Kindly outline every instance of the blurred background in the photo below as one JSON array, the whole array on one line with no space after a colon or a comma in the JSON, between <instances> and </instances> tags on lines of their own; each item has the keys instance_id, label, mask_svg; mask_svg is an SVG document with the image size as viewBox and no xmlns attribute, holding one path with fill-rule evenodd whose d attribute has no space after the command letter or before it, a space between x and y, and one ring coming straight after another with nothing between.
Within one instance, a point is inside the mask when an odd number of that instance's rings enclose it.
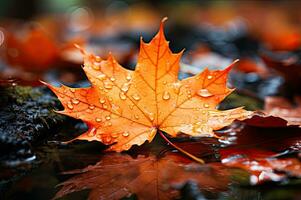
<instances>
[{"instance_id":1,"label":"blurred background","mask_svg":"<svg viewBox=\"0 0 301 200\"><path fill-rule=\"evenodd\" d=\"M38 79L54 82L74 83L86 80L81 70L82 58L79 51L75 48L74 44L80 45L88 51L106 58L108 52L112 52L123 66L133 69L135 65L141 35L146 42L150 40L157 30L161 19L166 16L169 18L166 24L166 34L171 46L172 50L177 52L185 48L181 71L180 78L186 77L199 72L205 67L213 69L225 67L236 59L240 59L235 75L231 76L231 84L244 92L262 99L266 96L280 93L287 96L292 96L297 92L301 84L300 77L300 55L301 3L297 1L178 1L174 0L166 1L137 1L133 0L123 1L99 0L29 0L25 1L9 0L1 0L0 5L0 51L1 55L0 66L0 79L5 80L14 80L23 85L39 85ZM284 84L286 89L281 91Z\"/></svg>"}]
</instances>

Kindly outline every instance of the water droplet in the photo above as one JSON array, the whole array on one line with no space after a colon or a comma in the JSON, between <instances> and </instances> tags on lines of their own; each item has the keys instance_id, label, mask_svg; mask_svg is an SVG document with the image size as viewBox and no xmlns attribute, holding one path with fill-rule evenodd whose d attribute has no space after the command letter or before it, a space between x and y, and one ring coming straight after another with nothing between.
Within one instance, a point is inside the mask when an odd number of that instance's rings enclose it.
<instances>
[{"instance_id":1,"label":"water droplet","mask_svg":"<svg viewBox=\"0 0 301 200\"><path fill-rule=\"evenodd\" d=\"M99 56L95 56L95 61L99 63L100 61L101 63L101 58Z\"/></svg>"},{"instance_id":2,"label":"water droplet","mask_svg":"<svg viewBox=\"0 0 301 200\"><path fill-rule=\"evenodd\" d=\"M92 65L93 69L98 70L100 69L100 63L93 63Z\"/></svg>"},{"instance_id":3,"label":"water droplet","mask_svg":"<svg viewBox=\"0 0 301 200\"><path fill-rule=\"evenodd\" d=\"M106 75L102 73L100 73L97 77L98 79L102 81L102 80L106 79Z\"/></svg>"},{"instance_id":4,"label":"water droplet","mask_svg":"<svg viewBox=\"0 0 301 200\"><path fill-rule=\"evenodd\" d=\"M209 108L209 104L205 103L204 106L205 108Z\"/></svg>"},{"instance_id":5,"label":"water droplet","mask_svg":"<svg viewBox=\"0 0 301 200\"><path fill-rule=\"evenodd\" d=\"M149 118L152 122L154 119L154 113L150 112L149 114L148 112Z\"/></svg>"},{"instance_id":6,"label":"water droplet","mask_svg":"<svg viewBox=\"0 0 301 200\"><path fill-rule=\"evenodd\" d=\"M107 119L105 120L110 120L112 118L109 116L104 117Z\"/></svg>"},{"instance_id":7,"label":"water droplet","mask_svg":"<svg viewBox=\"0 0 301 200\"><path fill-rule=\"evenodd\" d=\"M129 90L129 85L131 84L127 83L124 83L122 87L121 86L121 90L125 93Z\"/></svg>"},{"instance_id":8,"label":"water droplet","mask_svg":"<svg viewBox=\"0 0 301 200\"><path fill-rule=\"evenodd\" d=\"M209 80L213 78L213 76L212 75L208 75L207 78L208 80L209 78Z\"/></svg>"},{"instance_id":9,"label":"water droplet","mask_svg":"<svg viewBox=\"0 0 301 200\"><path fill-rule=\"evenodd\" d=\"M70 88L70 90L73 94L75 92L75 88Z\"/></svg>"},{"instance_id":10,"label":"water droplet","mask_svg":"<svg viewBox=\"0 0 301 200\"><path fill-rule=\"evenodd\" d=\"M110 79L113 83L116 79L114 77L111 77Z\"/></svg>"},{"instance_id":11,"label":"water droplet","mask_svg":"<svg viewBox=\"0 0 301 200\"><path fill-rule=\"evenodd\" d=\"M72 104L70 103L72 102L68 102L67 107L72 110L74 108Z\"/></svg>"},{"instance_id":12,"label":"water droplet","mask_svg":"<svg viewBox=\"0 0 301 200\"><path fill-rule=\"evenodd\" d=\"M163 84L166 85L167 83L167 81L163 81Z\"/></svg>"},{"instance_id":13,"label":"water droplet","mask_svg":"<svg viewBox=\"0 0 301 200\"><path fill-rule=\"evenodd\" d=\"M139 101L141 99L139 95L137 94L133 94L132 97L134 100Z\"/></svg>"},{"instance_id":14,"label":"water droplet","mask_svg":"<svg viewBox=\"0 0 301 200\"><path fill-rule=\"evenodd\" d=\"M111 82L107 81L105 82L104 83L104 88L108 89L112 89L113 85Z\"/></svg>"},{"instance_id":15,"label":"water droplet","mask_svg":"<svg viewBox=\"0 0 301 200\"><path fill-rule=\"evenodd\" d=\"M71 102L76 105L80 103L81 102L77 99L71 99Z\"/></svg>"},{"instance_id":16,"label":"water droplet","mask_svg":"<svg viewBox=\"0 0 301 200\"><path fill-rule=\"evenodd\" d=\"M163 100L167 100L170 99L170 95L169 92L165 91L164 91L162 96Z\"/></svg>"},{"instance_id":17,"label":"water droplet","mask_svg":"<svg viewBox=\"0 0 301 200\"><path fill-rule=\"evenodd\" d=\"M102 121L101 118L95 118L96 123L97 122L101 122Z\"/></svg>"},{"instance_id":18,"label":"water droplet","mask_svg":"<svg viewBox=\"0 0 301 200\"><path fill-rule=\"evenodd\" d=\"M126 150L129 149L130 145L129 144L125 144L124 146L123 144L123 148Z\"/></svg>"},{"instance_id":19,"label":"water droplet","mask_svg":"<svg viewBox=\"0 0 301 200\"><path fill-rule=\"evenodd\" d=\"M131 79L131 74L128 74L126 77L126 78L129 82Z\"/></svg>"},{"instance_id":20,"label":"water droplet","mask_svg":"<svg viewBox=\"0 0 301 200\"><path fill-rule=\"evenodd\" d=\"M93 105L89 105L88 109L89 108L91 110L92 110L96 107Z\"/></svg>"},{"instance_id":21,"label":"water droplet","mask_svg":"<svg viewBox=\"0 0 301 200\"><path fill-rule=\"evenodd\" d=\"M206 89L202 89L200 90L199 90L197 94L202 97L209 97L214 95L212 94Z\"/></svg>"},{"instance_id":22,"label":"water droplet","mask_svg":"<svg viewBox=\"0 0 301 200\"><path fill-rule=\"evenodd\" d=\"M119 95L120 99L125 100L127 98L125 94L126 93L120 92Z\"/></svg>"},{"instance_id":23,"label":"water droplet","mask_svg":"<svg viewBox=\"0 0 301 200\"><path fill-rule=\"evenodd\" d=\"M106 103L105 102L105 99L101 99L98 101L102 104Z\"/></svg>"},{"instance_id":24,"label":"water droplet","mask_svg":"<svg viewBox=\"0 0 301 200\"><path fill-rule=\"evenodd\" d=\"M109 136L107 136L104 138L104 142L108 143L111 142L112 138Z\"/></svg>"},{"instance_id":25,"label":"water droplet","mask_svg":"<svg viewBox=\"0 0 301 200\"><path fill-rule=\"evenodd\" d=\"M178 82L173 84L174 88L174 92L177 94L178 94L180 93L180 89L182 85L180 85L182 84Z\"/></svg>"},{"instance_id":26,"label":"water droplet","mask_svg":"<svg viewBox=\"0 0 301 200\"><path fill-rule=\"evenodd\" d=\"M112 126L112 124L113 123L109 122L108 121L107 126Z\"/></svg>"},{"instance_id":27,"label":"water droplet","mask_svg":"<svg viewBox=\"0 0 301 200\"><path fill-rule=\"evenodd\" d=\"M93 127L88 133L87 135L90 137L93 137L95 135L96 131L95 127L94 129Z\"/></svg>"},{"instance_id":28,"label":"water droplet","mask_svg":"<svg viewBox=\"0 0 301 200\"><path fill-rule=\"evenodd\" d=\"M103 139L102 135L103 134L99 133L95 136L102 141Z\"/></svg>"},{"instance_id":29,"label":"water droplet","mask_svg":"<svg viewBox=\"0 0 301 200\"><path fill-rule=\"evenodd\" d=\"M139 120L137 119L139 119L139 115L136 114L134 115L135 119Z\"/></svg>"},{"instance_id":30,"label":"water droplet","mask_svg":"<svg viewBox=\"0 0 301 200\"><path fill-rule=\"evenodd\" d=\"M111 97L109 97L109 101L112 102L113 100L113 98Z\"/></svg>"},{"instance_id":31,"label":"water droplet","mask_svg":"<svg viewBox=\"0 0 301 200\"><path fill-rule=\"evenodd\" d=\"M103 107L105 109L109 108L108 107L107 104L103 104L102 108Z\"/></svg>"},{"instance_id":32,"label":"water droplet","mask_svg":"<svg viewBox=\"0 0 301 200\"><path fill-rule=\"evenodd\" d=\"M111 134L112 139L113 138L117 138L119 134L114 132L112 133Z\"/></svg>"},{"instance_id":33,"label":"water droplet","mask_svg":"<svg viewBox=\"0 0 301 200\"><path fill-rule=\"evenodd\" d=\"M127 137L130 135L128 131L126 131L122 133L122 136Z\"/></svg>"}]
</instances>

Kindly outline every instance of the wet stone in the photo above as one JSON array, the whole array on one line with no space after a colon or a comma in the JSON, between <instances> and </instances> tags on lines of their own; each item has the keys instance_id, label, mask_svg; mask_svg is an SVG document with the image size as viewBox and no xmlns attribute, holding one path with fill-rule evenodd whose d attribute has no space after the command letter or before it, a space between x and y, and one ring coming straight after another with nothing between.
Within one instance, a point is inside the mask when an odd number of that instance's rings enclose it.
<instances>
[{"instance_id":1,"label":"wet stone","mask_svg":"<svg viewBox=\"0 0 301 200\"><path fill-rule=\"evenodd\" d=\"M34 154L31 149L52 134L56 133L60 126L57 125L64 123L67 119L71 119L56 113L52 110L63 110L58 100L50 91L50 90L44 87L36 87L36 88L16 86L9 86L0 88L0 108L0 155L1 165L20 163L25 160L34 159ZM72 106L71 102L67 105ZM18 160L18 162L14 161Z\"/></svg>"}]
</instances>

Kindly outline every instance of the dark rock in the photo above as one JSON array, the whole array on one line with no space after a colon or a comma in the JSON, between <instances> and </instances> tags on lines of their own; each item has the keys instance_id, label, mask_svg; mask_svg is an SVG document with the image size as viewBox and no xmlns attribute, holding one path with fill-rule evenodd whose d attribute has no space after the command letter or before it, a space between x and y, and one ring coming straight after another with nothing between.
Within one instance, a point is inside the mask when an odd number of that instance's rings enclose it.
<instances>
[{"instance_id":1,"label":"dark rock","mask_svg":"<svg viewBox=\"0 0 301 200\"><path fill-rule=\"evenodd\" d=\"M0 87L0 94L1 95L0 102L0 155L1 165L14 165L34 159L35 157L32 151L32 147L38 144L51 134L52 134L61 127L58 125L68 118L54 112L53 109L60 109L60 104L56 97L45 87L38 87L34 88L30 87L14 86L10 86L6 87Z\"/></svg>"}]
</instances>

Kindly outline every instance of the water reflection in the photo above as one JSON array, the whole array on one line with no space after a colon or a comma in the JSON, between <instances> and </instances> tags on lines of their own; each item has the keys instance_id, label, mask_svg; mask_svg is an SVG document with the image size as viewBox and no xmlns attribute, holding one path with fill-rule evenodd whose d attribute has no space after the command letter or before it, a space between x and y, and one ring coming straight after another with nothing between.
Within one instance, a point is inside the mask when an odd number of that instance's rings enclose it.
<instances>
[{"instance_id":1,"label":"water reflection","mask_svg":"<svg viewBox=\"0 0 301 200\"><path fill-rule=\"evenodd\" d=\"M75 176L60 184L61 188L54 198L58 198L74 192L84 190L90 188L89 199L120 199L123 197L129 196L135 193L139 199L172 199L181 195L178 190L182 188L187 181L194 181L201 187L203 191L213 193L227 190L229 181L229 172L219 164L211 164L203 165L191 162L176 154L169 154L159 159L153 156L143 157L139 156L135 159L125 154L111 153L113 154L106 154L96 165L92 165L83 169L70 171L64 174L76 174Z\"/></svg>"}]
</instances>

